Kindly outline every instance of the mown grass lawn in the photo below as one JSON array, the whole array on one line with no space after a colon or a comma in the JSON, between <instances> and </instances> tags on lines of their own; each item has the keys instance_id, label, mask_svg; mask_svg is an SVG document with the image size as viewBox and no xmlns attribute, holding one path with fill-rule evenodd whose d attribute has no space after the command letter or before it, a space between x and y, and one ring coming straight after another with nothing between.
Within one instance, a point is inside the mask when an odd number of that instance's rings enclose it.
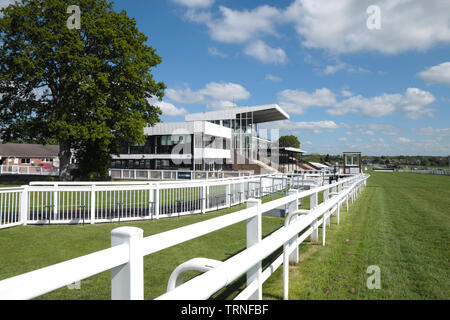
<instances>
[{"instance_id":1,"label":"mown grass lawn","mask_svg":"<svg viewBox=\"0 0 450 320\"><path fill-rule=\"evenodd\" d=\"M418 174L369 172L372 176L368 181L367 187L348 211L342 210L340 226L336 224L336 218L332 218L331 228L327 229L327 244L305 242L300 247L300 264L290 267L290 299L448 299L450 295L449 267L450 203L450 177ZM245 207L241 206L202 215L129 223L76 226L29 226L0 230L0 280L106 248L110 247L110 231L116 227L128 225L140 227L147 236L225 214ZM145 299L152 299L165 292L169 276L176 266L194 257L205 257L221 260L225 260L245 248L245 222L235 225L144 258ZM110 271L82 280L80 290L60 289L39 298L41 299L110 299ZM282 299L282 273L280 268L263 286L263 299ZM381 289L369 290L366 285L367 279L370 275L366 273L367 267L372 265L379 266L381 271ZM215 295L218 299L228 299L236 296L236 289L243 289L246 281L242 278ZM283 219L263 216L263 236L266 236L283 225ZM310 207L307 198L302 207ZM270 195L265 200L272 200ZM266 266L270 259L265 259ZM194 272L187 277L194 277Z\"/></svg>"},{"instance_id":2,"label":"mown grass lawn","mask_svg":"<svg viewBox=\"0 0 450 320\"><path fill-rule=\"evenodd\" d=\"M206 214L128 223L115 223L92 225L63 225L23 226L0 230L0 280L74 258L110 247L110 234L113 229L122 226L135 226L144 229L144 237L216 217L245 208L244 203L243 205ZM192 258L203 257L220 260L224 260L246 248L246 230L245 221L232 226L148 256L144 258L144 271L145 299L152 299L166 292L167 283L171 273L178 265ZM110 271L82 280L80 290L65 287L40 297L38 299L110 299ZM283 218L263 217L263 236L267 235L283 225ZM224 290L221 294L224 298L229 295L228 291ZM272 196L266 196L263 202L272 200ZM187 279L197 275L192 272L187 275ZM275 195L275 200L282 195Z\"/></svg>"},{"instance_id":3,"label":"mown grass lawn","mask_svg":"<svg viewBox=\"0 0 450 320\"><path fill-rule=\"evenodd\" d=\"M336 218L332 218L331 228L327 230L327 240L325 248L321 243L306 242L300 246L300 264L290 267L290 299L450 299L449 263L450 207L450 177L403 173L371 173L371 177L364 192L350 208L349 212L342 212L340 225L336 225ZM263 286L264 299L282 299L282 273L279 269ZM370 265L380 266L381 289L367 289L367 280L372 274L365 273Z\"/></svg>"}]
</instances>

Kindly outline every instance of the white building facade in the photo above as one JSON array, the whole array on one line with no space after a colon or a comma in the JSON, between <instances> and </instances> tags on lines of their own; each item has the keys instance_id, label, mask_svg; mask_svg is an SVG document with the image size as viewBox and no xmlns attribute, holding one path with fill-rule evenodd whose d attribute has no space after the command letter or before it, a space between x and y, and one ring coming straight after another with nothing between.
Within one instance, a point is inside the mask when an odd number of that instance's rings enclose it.
<instances>
[{"instance_id":1,"label":"white building facade","mask_svg":"<svg viewBox=\"0 0 450 320\"><path fill-rule=\"evenodd\" d=\"M112 168L129 169L174 170L180 169L210 171L222 169L222 164L231 160L231 129L205 121L187 121L185 122L159 123L152 127L148 127L144 128L144 133L148 136L146 144L142 146L133 146L125 145L121 147L121 152L119 156L113 156Z\"/></svg>"},{"instance_id":2,"label":"white building facade","mask_svg":"<svg viewBox=\"0 0 450 320\"><path fill-rule=\"evenodd\" d=\"M279 149L274 148L271 141L277 141L279 136L269 135L266 129L258 131L258 124L289 119L289 115L276 104L257 106L230 107L222 110L190 114L186 115L185 122L159 123L152 127L143 128L148 138L144 146L136 146L122 145L119 157L114 155L111 168L116 169L178 170L208 171L227 170L252 170L252 164L260 160L269 163L266 159L271 157L270 151Z\"/></svg>"}]
</instances>

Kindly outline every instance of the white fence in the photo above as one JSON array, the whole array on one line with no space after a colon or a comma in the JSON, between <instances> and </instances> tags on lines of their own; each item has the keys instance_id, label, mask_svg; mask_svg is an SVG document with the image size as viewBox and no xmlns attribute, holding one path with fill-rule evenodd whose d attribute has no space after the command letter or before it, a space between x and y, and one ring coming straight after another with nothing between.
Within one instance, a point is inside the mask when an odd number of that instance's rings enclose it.
<instances>
[{"instance_id":1,"label":"white fence","mask_svg":"<svg viewBox=\"0 0 450 320\"><path fill-rule=\"evenodd\" d=\"M133 169L109 169L109 175L114 179L141 180L192 180L215 179L220 179L253 175L248 171L202 171L180 170L155 170Z\"/></svg>"},{"instance_id":2,"label":"white fence","mask_svg":"<svg viewBox=\"0 0 450 320\"><path fill-rule=\"evenodd\" d=\"M247 209L144 238L142 229L132 227L121 227L113 230L111 234L111 248L0 281L0 299L30 299L111 269L111 299L144 299L143 269L143 257L246 220L247 248L224 262L218 261L206 272L183 284L180 283L158 299L206 299L222 288L245 274L247 279L247 287L235 299L262 299L262 284L279 266L283 264L283 297L288 299L289 262L298 263L298 245L311 235L311 241L318 241L318 228L322 226L322 242L325 246L326 228L330 226L330 215L335 214L339 223L340 207L345 203L348 209L349 199L353 202L366 183L367 175L357 175L331 184L302 191L298 190L291 190L288 196L262 204L260 199L247 199ZM285 225L262 240L262 214L276 208L286 206L289 213L286 218ZM283 248L283 253L266 269L262 271L262 260L280 248ZM310 196L310 210L298 210L299 200ZM204 258L186 263L197 270L205 271L206 266L196 265ZM318 192L323 192L323 202L318 205Z\"/></svg>"},{"instance_id":3,"label":"white fence","mask_svg":"<svg viewBox=\"0 0 450 320\"><path fill-rule=\"evenodd\" d=\"M450 170L440 169L421 170L414 170L400 169L394 170L398 172L413 173L427 174L440 175L446 175L450 176Z\"/></svg>"},{"instance_id":4,"label":"white fence","mask_svg":"<svg viewBox=\"0 0 450 320\"><path fill-rule=\"evenodd\" d=\"M30 175L53 176L58 176L59 174L59 168L53 167L30 166L3 165L0 165L0 175Z\"/></svg>"},{"instance_id":5,"label":"white fence","mask_svg":"<svg viewBox=\"0 0 450 320\"><path fill-rule=\"evenodd\" d=\"M23 223L22 220L21 206L24 198L27 196L24 193L24 188L0 188L0 229L3 227L10 227L19 225Z\"/></svg>"},{"instance_id":6,"label":"white fence","mask_svg":"<svg viewBox=\"0 0 450 320\"><path fill-rule=\"evenodd\" d=\"M28 185L17 188L0 188L0 229L21 224L58 224L97 223L155 219L193 214L204 213L225 208L245 202L249 198L259 198L266 195L288 190L288 185L297 188L317 185L323 181L323 177L309 176L300 180L292 176L262 175L223 179L157 182L148 181L144 182L32 182Z\"/></svg>"}]
</instances>

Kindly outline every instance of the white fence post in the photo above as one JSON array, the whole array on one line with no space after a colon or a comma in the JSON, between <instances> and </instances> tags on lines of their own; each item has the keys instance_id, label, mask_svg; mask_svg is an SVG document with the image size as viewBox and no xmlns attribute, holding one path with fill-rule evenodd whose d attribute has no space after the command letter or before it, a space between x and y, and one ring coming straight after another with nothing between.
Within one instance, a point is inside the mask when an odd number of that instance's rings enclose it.
<instances>
[{"instance_id":1,"label":"white fence post","mask_svg":"<svg viewBox=\"0 0 450 320\"><path fill-rule=\"evenodd\" d=\"M203 215L206 211L207 199L207 183L204 181L202 185L202 197L201 202L202 200L202 206L201 211Z\"/></svg>"},{"instance_id":2,"label":"white fence post","mask_svg":"<svg viewBox=\"0 0 450 320\"><path fill-rule=\"evenodd\" d=\"M326 214L328 215L328 216L326 220L326 226L329 227L331 226L331 208L329 211L328 210Z\"/></svg>"},{"instance_id":3,"label":"white fence post","mask_svg":"<svg viewBox=\"0 0 450 320\"><path fill-rule=\"evenodd\" d=\"M23 225L27 225L28 213L28 185L24 185L22 186L23 190L21 193L20 204L20 220Z\"/></svg>"},{"instance_id":4,"label":"white fence post","mask_svg":"<svg viewBox=\"0 0 450 320\"><path fill-rule=\"evenodd\" d=\"M340 222L340 212L341 202L339 201L337 205L337 214L336 212L337 216L337 223L339 226Z\"/></svg>"},{"instance_id":5,"label":"white fence post","mask_svg":"<svg viewBox=\"0 0 450 320\"><path fill-rule=\"evenodd\" d=\"M324 202L328 201L329 197L329 190L328 188L324 190L323 195L323 202Z\"/></svg>"},{"instance_id":6,"label":"white fence post","mask_svg":"<svg viewBox=\"0 0 450 320\"><path fill-rule=\"evenodd\" d=\"M288 301L289 285L289 263L291 262L297 264L298 262L298 250L297 241L298 235L297 235L291 239L286 243L284 244L283 249L283 299ZM288 210L289 214L298 210L298 198L288 204ZM289 195L297 194L297 190L290 190ZM297 215L292 216L290 223L297 219Z\"/></svg>"},{"instance_id":7,"label":"white fence post","mask_svg":"<svg viewBox=\"0 0 450 320\"><path fill-rule=\"evenodd\" d=\"M262 225L261 212L259 211L259 207L261 204L261 199L247 199L247 208L253 207L257 207L258 214L253 217L248 219L246 224L247 242L247 248L248 248L260 242L262 238ZM262 265L260 260L255 266L248 270L247 275L247 286L253 282L257 280L258 288L249 298L249 300L262 300Z\"/></svg>"},{"instance_id":8,"label":"white fence post","mask_svg":"<svg viewBox=\"0 0 450 320\"><path fill-rule=\"evenodd\" d=\"M160 207L159 187L159 183L156 183L156 186L154 190L155 194L154 195L154 216L155 219L159 219Z\"/></svg>"},{"instance_id":9,"label":"white fence post","mask_svg":"<svg viewBox=\"0 0 450 320\"><path fill-rule=\"evenodd\" d=\"M319 238L318 229L318 221L316 218L312 224L313 230L311 234L311 241L313 242L317 242ZM310 210L313 210L318 204L318 193L315 193L310 196Z\"/></svg>"},{"instance_id":10,"label":"white fence post","mask_svg":"<svg viewBox=\"0 0 450 320\"><path fill-rule=\"evenodd\" d=\"M229 207L231 206L231 185L229 182L226 186L226 199L225 197L226 206Z\"/></svg>"},{"instance_id":11,"label":"white fence post","mask_svg":"<svg viewBox=\"0 0 450 320\"><path fill-rule=\"evenodd\" d=\"M330 196L330 189L328 188L324 190L323 197L323 202L325 202L329 200ZM330 214L326 220L325 218L326 226L329 227L331 223L330 221L331 219ZM324 214L324 216L328 214L331 211L328 211L328 212Z\"/></svg>"},{"instance_id":12,"label":"white fence post","mask_svg":"<svg viewBox=\"0 0 450 320\"><path fill-rule=\"evenodd\" d=\"M55 220L57 219L58 211L58 191L57 193L58 188L58 184L56 184L54 185L53 198L53 219Z\"/></svg>"},{"instance_id":13,"label":"white fence post","mask_svg":"<svg viewBox=\"0 0 450 320\"><path fill-rule=\"evenodd\" d=\"M111 231L111 247L127 243L129 247L129 259L128 263L122 265L111 269L111 300L143 300L144 295L143 272L143 255L141 251L139 242L143 239L143 230L136 227L120 227Z\"/></svg>"},{"instance_id":14,"label":"white fence post","mask_svg":"<svg viewBox=\"0 0 450 320\"><path fill-rule=\"evenodd\" d=\"M292 252L289 257L289 262L292 263L297 264L299 259L299 253L297 243L298 235L297 235L289 242L289 246L295 246L295 248ZM288 211L289 213L294 212L298 210L299 202L297 197L296 200L289 203L288 207ZM297 194L298 190L289 190L289 195ZM291 221L294 222L298 217L297 215L293 217Z\"/></svg>"},{"instance_id":15,"label":"white fence post","mask_svg":"<svg viewBox=\"0 0 450 320\"><path fill-rule=\"evenodd\" d=\"M95 224L95 212L96 208L95 185L92 185L91 188L91 195L90 212L90 222L91 224Z\"/></svg>"}]
</instances>

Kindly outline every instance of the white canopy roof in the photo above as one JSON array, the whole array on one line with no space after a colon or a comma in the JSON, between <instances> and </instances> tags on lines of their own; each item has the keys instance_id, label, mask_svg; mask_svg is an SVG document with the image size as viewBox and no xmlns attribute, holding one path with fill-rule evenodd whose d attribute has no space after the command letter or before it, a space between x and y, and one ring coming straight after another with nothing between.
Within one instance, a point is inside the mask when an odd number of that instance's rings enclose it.
<instances>
[{"instance_id":1,"label":"white canopy roof","mask_svg":"<svg viewBox=\"0 0 450 320\"><path fill-rule=\"evenodd\" d=\"M321 169L329 169L330 167L326 165L320 163L314 162L309 162L316 167L320 168Z\"/></svg>"},{"instance_id":2,"label":"white canopy roof","mask_svg":"<svg viewBox=\"0 0 450 320\"><path fill-rule=\"evenodd\" d=\"M297 148L287 147L282 148L280 149L285 149L283 150L299 153L306 153L307 151Z\"/></svg>"},{"instance_id":3,"label":"white canopy roof","mask_svg":"<svg viewBox=\"0 0 450 320\"><path fill-rule=\"evenodd\" d=\"M229 107L222 110L189 114L185 116L185 121L202 120L220 120L235 119L237 115L242 113L253 112L253 123L258 123L282 120L289 119L289 115L276 104L268 104L270 105L254 106L241 106Z\"/></svg>"}]
</instances>

